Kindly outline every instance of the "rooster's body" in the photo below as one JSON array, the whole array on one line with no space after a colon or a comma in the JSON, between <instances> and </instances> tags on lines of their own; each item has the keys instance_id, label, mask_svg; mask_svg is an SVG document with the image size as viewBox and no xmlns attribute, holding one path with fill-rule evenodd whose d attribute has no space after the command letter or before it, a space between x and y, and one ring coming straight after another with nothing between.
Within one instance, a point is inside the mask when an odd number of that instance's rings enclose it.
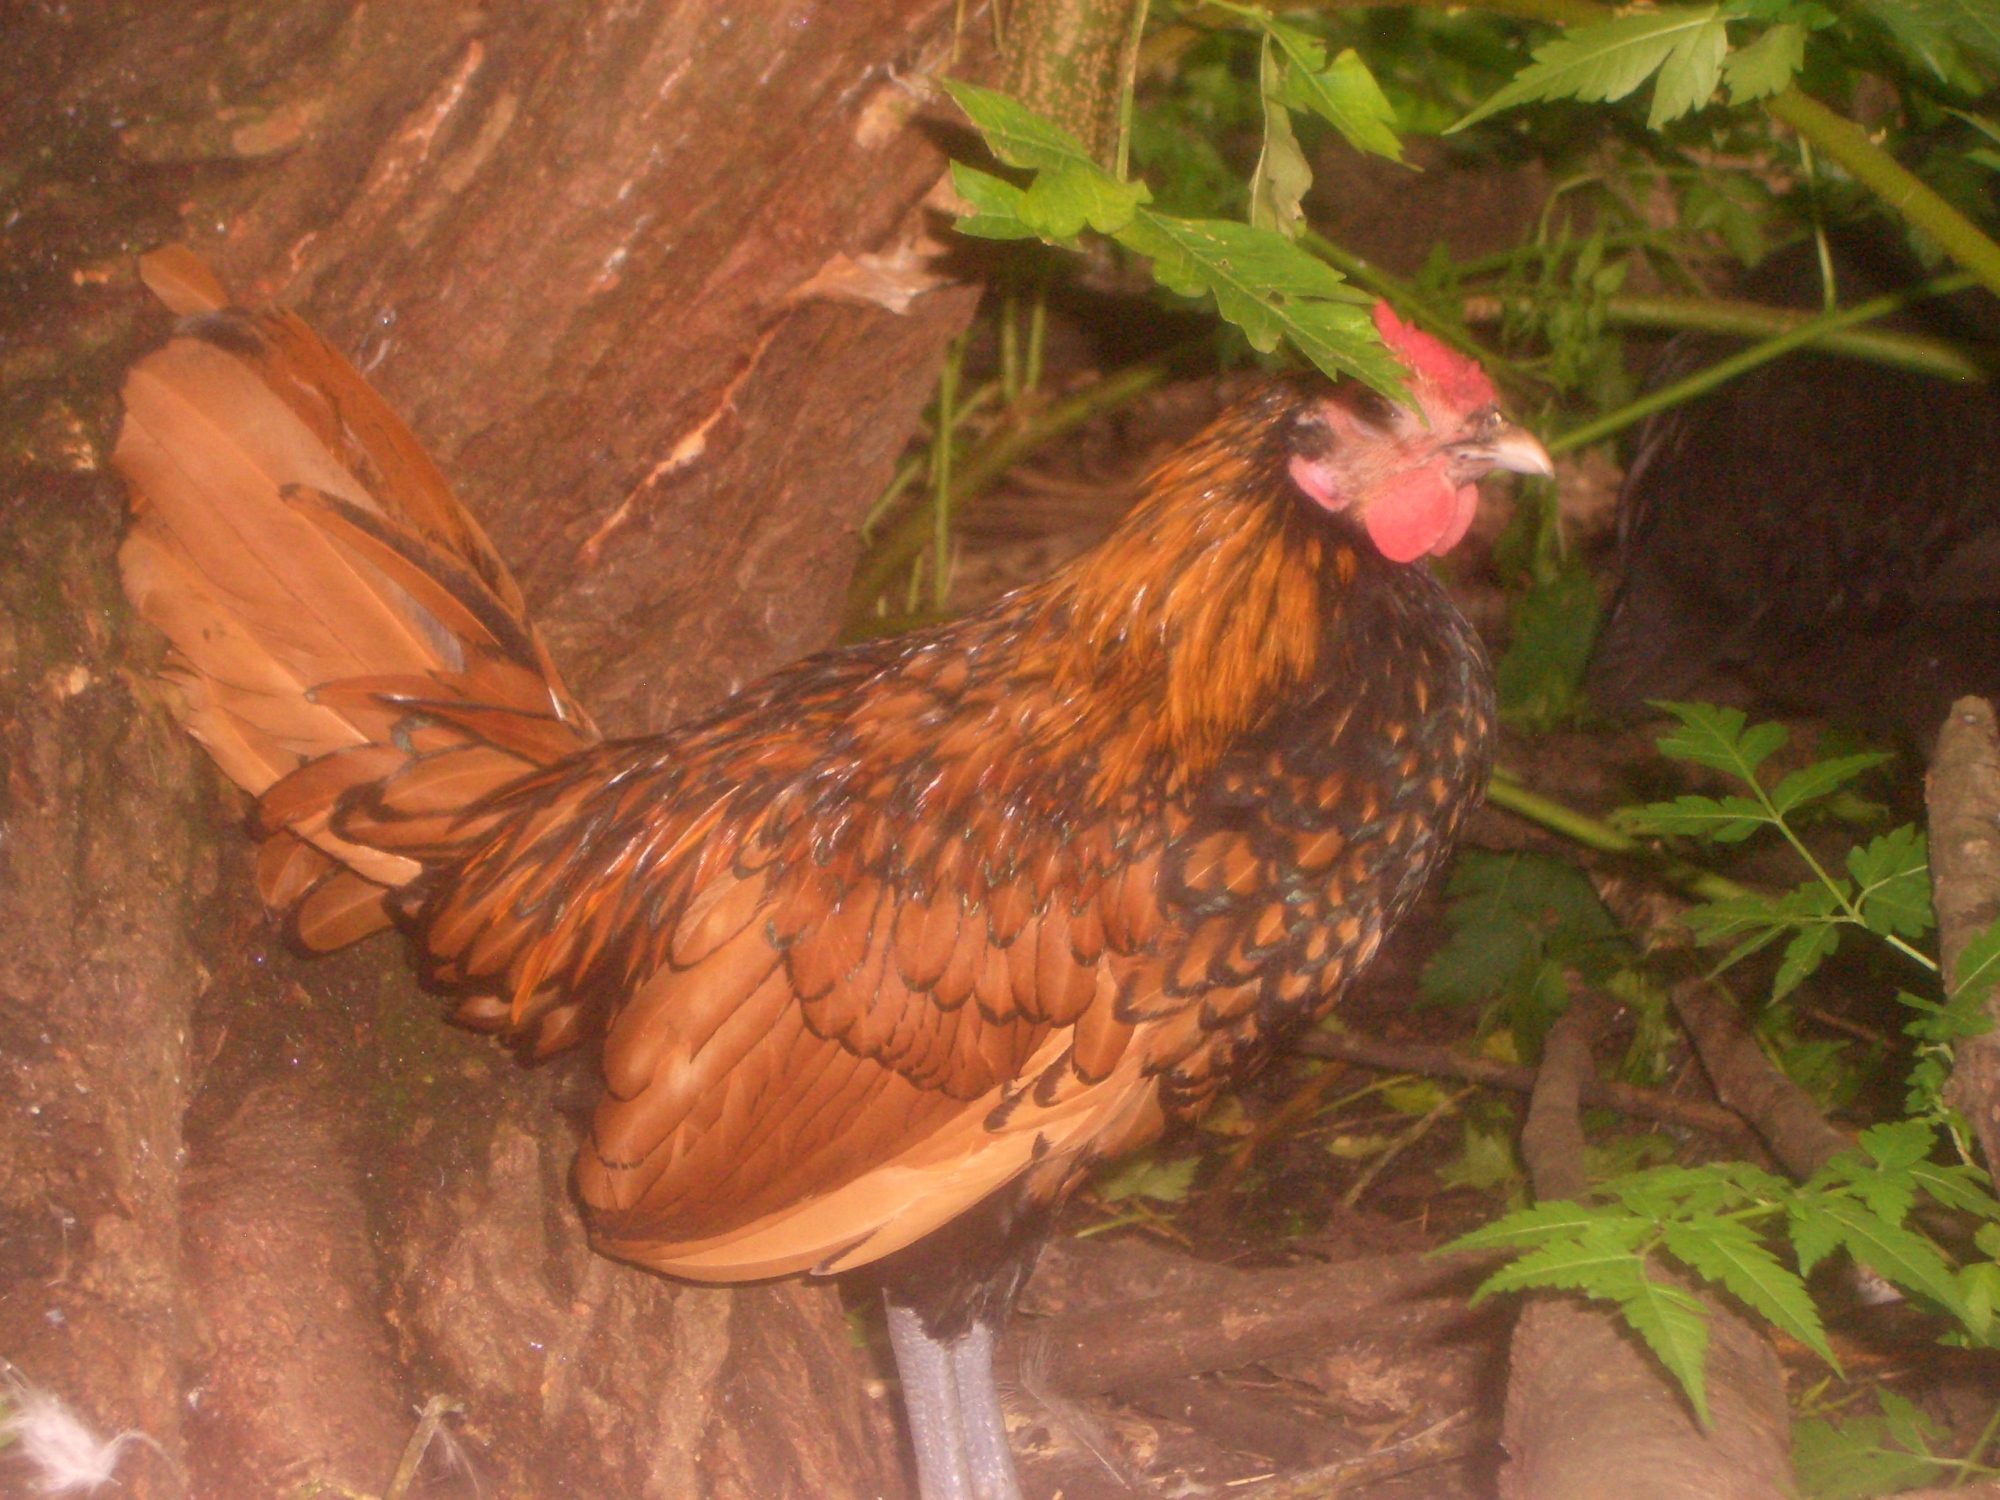
<instances>
[{"instance_id":1,"label":"rooster's body","mask_svg":"<svg viewBox=\"0 0 2000 1500\"><path fill-rule=\"evenodd\" d=\"M1364 392L1279 381L1230 414L1156 472L1138 509L1103 546L1051 578L957 623L808 659L747 689L710 716L655 737L603 742L557 679L505 570L420 452L358 376L289 315L210 312L133 370L117 461L135 490L127 587L173 641L181 718L258 802L261 888L309 947L333 947L395 920L412 935L427 980L462 997L458 1014L542 1051L601 1034L604 1092L576 1173L597 1245L676 1276L719 1282L873 1265L887 1286L926 1494L1015 1494L985 1362L1048 1216L1088 1167L1188 1115L1335 999L1421 888L1484 784L1492 709L1485 662L1467 625L1413 557L1451 545L1470 516L1471 480L1492 467L1546 469L1539 448L1499 420L1478 371L1387 319L1431 425ZM183 312L220 299L174 293Z\"/></svg>"}]
</instances>

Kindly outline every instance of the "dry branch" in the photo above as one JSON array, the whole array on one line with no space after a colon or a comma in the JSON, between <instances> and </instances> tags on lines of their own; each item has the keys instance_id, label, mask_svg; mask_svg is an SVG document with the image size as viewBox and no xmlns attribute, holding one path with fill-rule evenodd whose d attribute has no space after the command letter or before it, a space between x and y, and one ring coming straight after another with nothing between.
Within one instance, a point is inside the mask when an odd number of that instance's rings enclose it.
<instances>
[{"instance_id":1,"label":"dry branch","mask_svg":"<svg viewBox=\"0 0 2000 1500\"><path fill-rule=\"evenodd\" d=\"M1003 1347L1001 1360L1030 1371L1050 1387L1075 1395L1123 1390L1181 1376L1237 1368L1254 1362L1298 1355L1365 1336L1407 1338L1472 1318L1460 1300L1484 1262L1468 1257L1393 1255L1257 1272L1216 1272L1195 1289L1062 1314L1022 1328Z\"/></svg>"},{"instance_id":2,"label":"dry branch","mask_svg":"<svg viewBox=\"0 0 2000 1500\"><path fill-rule=\"evenodd\" d=\"M1529 1113L1522 1132L1521 1150L1537 1199L1548 1200L1579 1197L1588 1185L1584 1162L1585 1141L1581 1127L1579 1105L1584 1083L1595 1072L1590 1046L1597 1028L1597 1018L1593 1008L1580 999L1574 1001L1546 1035L1539 1081L1531 1097Z\"/></svg>"},{"instance_id":3,"label":"dry branch","mask_svg":"<svg viewBox=\"0 0 2000 1500\"><path fill-rule=\"evenodd\" d=\"M1702 979L1677 983L1671 990L1672 1005L1694 1044L1720 1099L1747 1121L1789 1173L1802 1180L1851 1144L1847 1137L1828 1123L1808 1094L1780 1072L1760 1048L1726 993Z\"/></svg>"},{"instance_id":4,"label":"dry branch","mask_svg":"<svg viewBox=\"0 0 2000 1500\"><path fill-rule=\"evenodd\" d=\"M1385 1041L1375 1038L1321 1031L1303 1038L1295 1050L1302 1055L1357 1063L1367 1067L1432 1077L1454 1077L1494 1088L1529 1094L1536 1085L1536 1069L1467 1055L1449 1047ZM1741 1137L1749 1133L1747 1124L1734 1113L1704 1100L1679 1098L1654 1090L1592 1076L1582 1079L1582 1103L1722 1136Z\"/></svg>"}]
</instances>

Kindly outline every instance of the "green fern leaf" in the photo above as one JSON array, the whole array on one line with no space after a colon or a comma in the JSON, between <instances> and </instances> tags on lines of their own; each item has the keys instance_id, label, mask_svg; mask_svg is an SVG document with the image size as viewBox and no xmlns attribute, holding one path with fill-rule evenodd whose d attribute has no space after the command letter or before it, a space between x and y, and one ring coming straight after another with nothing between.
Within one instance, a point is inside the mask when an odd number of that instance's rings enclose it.
<instances>
[{"instance_id":1,"label":"green fern leaf","mask_svg":"<svg viewBox=\"0 0 2000 1500\"><path fill-rule=\"evenodd\" d=\"M1722 72L1732 105L1740 105L1779 93L1791 85L1793 79L1803 65L1806 33L1802 27L1787 23L1772 26L1750 44L1731 53L1723 60Z\"/></svg>"},{"instance_id":2,"label":"green fern leaf","mask_svg":"<svg viewBox=\"0 0 2000 1500\"><path fill-rule=\"evenodd\" d=\"M1642 1276L1630 1295L1620 1299L1620 1311L1682 1387L1704 1428L1710 1420L1705 1388L1705 1359L1708 1342L1707 1318L1697 1298L1666 1283Z\"/></svg>"},{"instance_id":3,"label":"green fern leaf","mask_svg":"<svg viewBox=\"0 0 2000 1500\"><path fill-rule=\"evenodd\" d=\"M1657 72L1682 48L1688 48L1682 76L1675 79L1674 94L1677 101L1697 83L1715 43L1708 38L1722 29L1716 5L1697 7L1665 7L1575 29L1533 50L1534 61L1511 82L1449 128L1459 131L1500 111L1523 103L1556 99L1611 102L1624 98ZM1712 63L1719 69L1720 53L1716 52Z\"/></svg>"},{"instance_id":4,"label":"green fern leaf","mask_svg":"<svg viewBox=\"0 0 2000 1500\"><path fill-rule=\"evenodd\" d=\"M1692 761L1734 776L1748 784L1756 785L1755 769L1772 753L1784 745L1789 735L1782 724L1762 723L1746 727L1746 716L1739 710L1704 704L1661 701L1652 704L1679 719L1682 727L1660 738L1656 748L1668 758Z\"/></svg>"},{"instance_id":5,"label":"green fern leaf","mask_svg":"<svg viewBox=\"0 0 2000 1500\"><path fill-rule=\"evenodd\" d=\"M1764 1319L1816 1353L1836 1370L1840 1369L1803 1280L1781 1263L1742 1223L1710 1217L1664 1226L1664 1248L1700 1275L1716 1283Z\"/></svg>"}]
</instances>

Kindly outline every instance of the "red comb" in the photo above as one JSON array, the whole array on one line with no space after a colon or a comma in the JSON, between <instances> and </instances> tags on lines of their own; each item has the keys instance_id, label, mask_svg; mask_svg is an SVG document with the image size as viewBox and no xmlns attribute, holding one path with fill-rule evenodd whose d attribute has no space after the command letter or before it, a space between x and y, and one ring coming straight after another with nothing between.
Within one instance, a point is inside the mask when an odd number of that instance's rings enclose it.
<instances>
[{"instance_id":1,"label":"red comb","mask_svg":"<svg viewBox=\"0 0 2000 1500\"><path fill-rule=\"evenodd\" d=\"M1496 402L1494 387L1477 364L1428 334L1402 321L1386 302L1377 301L1373 309L1373 321L1385 345L1407 366L1414 378L1429 385L1457 410L1470 412Z\"/></svg>"}]
</instances>

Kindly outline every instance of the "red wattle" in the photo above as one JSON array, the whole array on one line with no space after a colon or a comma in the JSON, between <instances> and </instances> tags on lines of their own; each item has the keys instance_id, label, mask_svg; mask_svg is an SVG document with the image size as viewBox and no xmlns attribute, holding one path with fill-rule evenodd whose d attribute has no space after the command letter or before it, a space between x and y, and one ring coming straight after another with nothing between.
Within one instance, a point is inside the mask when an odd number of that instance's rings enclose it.
<instances>
[{"instance_id":1,"label":"red wattle","mask_svg":"<svg viewBox=\"0 0 2000 1500\"><path fill-rule=\"evenodd\" d=\"M1367 504L1362 520L1379 551L1392 562L1409 562L1427 554L1442 554L1464 536L1476 508L1477 492L1470 486L1452 487L1439 472L1417 472L1385 487Z\"/></svg>"}]
</instances>

